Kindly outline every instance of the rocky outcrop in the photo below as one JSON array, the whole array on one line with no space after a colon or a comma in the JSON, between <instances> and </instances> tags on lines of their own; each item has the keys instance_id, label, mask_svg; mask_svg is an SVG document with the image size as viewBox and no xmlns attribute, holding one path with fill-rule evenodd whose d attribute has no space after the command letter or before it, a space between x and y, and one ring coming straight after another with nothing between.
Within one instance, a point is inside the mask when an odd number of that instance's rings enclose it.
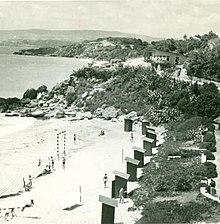
<instances>
[{"instance_id":1,"label":"rocky outcrop","mask_svg":"<svg viewBox=\"0 0 220 224\"><path fill-rule=\"evenodd\" d=\"M5 99L4 98L0 98L0 111L1 113L6 111L7 109L7 104Z\"/></svg>"},{"instance_id":2,"label":"rocky outcrop","mask_svg":"<svg viewBox=\"0 0 220 224\"><path fill-rule=\"evenodd\" d=\"M107 120L117 117L118 113L118 111L114 108L116 107L111 106L109 107L108 107L102 110L102 117Z\"/></svg>"},{"instance_id":3,"label":"rocky outcrop","mask_svg":"<svg viewBox=\"0 0 220 224\"><path fill-rule=\"evenodd\" d=\"M44 111L40 109L37 109L33 111L30 113L31 118L32 117L39 118L43 118L45 116L45 112Z\"/></svg>"},{"instance_id":4,"label":"rocky outcrop","mask_svg":"<svg viewBox=\"0 0 220 224\"><path fill-rule=\"evenodd\" d=\"M25 93L23 95L23 99L28 99L26 98L31 99L36 99L37 97L37 91L35 89L31 88L32 89L27 89Z\"/></svg>"}]
</instances>

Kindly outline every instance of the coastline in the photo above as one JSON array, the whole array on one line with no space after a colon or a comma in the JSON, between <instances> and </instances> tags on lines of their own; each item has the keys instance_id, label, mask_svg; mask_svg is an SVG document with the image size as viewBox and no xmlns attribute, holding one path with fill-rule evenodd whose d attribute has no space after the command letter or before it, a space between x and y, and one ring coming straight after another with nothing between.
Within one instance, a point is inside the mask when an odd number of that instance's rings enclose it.
<instances>
[{"instance_id":1,"label":"coastline","mask_svg":"<svg viewBox=\"0 0 220 224\"><path fill-rule=\"evenodd\" d=\"M67 159L66 170L62 170L60 161L55 160L55 167L56 171L50 175L41 178L33 179L33 189L29 192L22 193L21 195L0 200L0 207L19 206L33 198L36 204L33 208L20 214L41 218L36 220L17 218L11 220L11 223L21 224L28 223L59 223L72 223L72 219L77 223L88 223L95 224L99 223L101 216L101 204L98 200L98 195L102 194L107 196L111 196L111 181L114 177L112 172L116 169L125 172L126 167L126 163L122 162L121 153L122 147L126 156L132 156L133 152L132 147L134 144L141 147L141 141L140 126L134 125L135 137L135 143L130 142L130 133L123 132L123 122L117 122L105 121L101 119L84 120L71 122L67 119L52 119L44 121L37 120L34 125L25 129L12 139L11 143L7 147L11 152L6 157L8 170L1 167L9 175L1 175L4 181L11 182L15 176L22 188L22 177L27 178L30 173L33 177L36 169L39 157L46 164L50 155L56 157L56 135L58 131L67 130L67 136L66 147ZM122 206L117 210L116 221L125 221L129 224L134 223L134 220L140 217L140 211L132 212L125 212L131 204L130 198L127 203ZM70 212L64 211L63 208L79 203L79 185L82 186L82 206ZM103 189L102 176L107 172L109 179L108 184L108 188ZM73 144L73 135L75 132L77 136L77 143ZM105 130L106 136L98 136L101 130ZM0 162L2 166L6 161ZM11 176L9 172L14 172ZM60 150L63 150L62 145Z\"/></svg>"}]
</instances>

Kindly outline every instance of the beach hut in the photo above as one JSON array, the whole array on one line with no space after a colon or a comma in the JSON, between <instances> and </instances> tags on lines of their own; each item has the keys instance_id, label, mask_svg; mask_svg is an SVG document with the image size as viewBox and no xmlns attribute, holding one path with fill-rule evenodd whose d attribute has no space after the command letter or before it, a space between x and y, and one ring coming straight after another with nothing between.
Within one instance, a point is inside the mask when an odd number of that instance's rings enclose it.
<instances>
[{"instance_id":1,"label":"beach hut","mask_svg":"<svg viewBox=\"0 0 220 224\"><path fill-rule=\"evenodd\" d=\"M130 119L124 119L124 131L127 132L131 132L132 130L133 121Z\"/></svg>"},{"instance_id":2,"label":"beach hut","mask_svg":"<svg viewBox=\"0 0 220 224\"><path fill-rule=\"evenodd\" d=\"M145 149L134 146L133 148L134 152L134 159L138 160L139 162L138 166L136 167L141 168L144 166L144 155L146 150Z\"/></svg>"},{"instance_id":3,"label":"beach hut","mask_svg":"<svg viewBox=\"0 0 220 224\"><path fill-rule=\"evenodd\" d=\"M149 122L145 120L143 120L142 123L142 135L146 135L147 127L148 125L149 127Z\"/></svg>"},{"instance_id":4,"label":"beach hut","mask_svg":"<svg viewBox=\"0 0 220 224\"><path fill-rule=\"evenodd\" d=\"M99 202L103 203L102 204L102 209L101 220L101 224L114 224L115 212L115 208L118 207L118 201L107 197L105 196L99 195Z\"/></svg>"},{"instance_id":5,"label":"beach hut","mask_svg":"<svg viewBox=\"0 0 220 224\"><path fill-rule=\"evenodd\" d=\"M139 163L139 160L134 159L129 157L126 157L125 160L127 163L127 174L131 175L130 176L128 180L129 181L137 181L137 167Z\"/></svg>"},{"instance_id":6,"label":"beach hut","mask_svg":"<svg viewBox=\"0 0 220 224\"><path fill-rule=\"evenodd\" d=\"M149 138L153 139L154 140L152 144L152 147L156 147L157 136L156 132L148 129L146 132L146 137Z\"/></svg>"},{"instance_id":7,"label":"beach hut","mask_svg":"<svg viewBox=\"0 0 220 224\"><path fill-rule=\"evenodd\" d=\"M155 127L150 126L146 126L146 129L149 130L156 132L155 131Z\"/></svg>"},{"instance_id":8,"label":"beach hut","mask_svg":"<svg viewBox=\"0 0 220 224\"><path fill-rule=\"evenodd\" d=\"M124 191L127 192L127 182L130 176L130 175L116 170L112 173L115 174L115 179L112 183L112 198L116 198L119 197L119 192L121 188L124 188ZM126 195L125 196L126 198Z\"/></svg>"},{"instance_id":9,"label":"beach hut","mask_svg":"<svg viewBox=\"0 0 220 224\"><path fill-rule=\"evenodd\" d=\"M216 118L216 120L215 118L213 122L217 125L217 129L220 130L220 116Z\"/></svg>"},{"instance_id":10,"label":"beach hut","mask_svg":"<svg viewBox=\"0 0 220 224\"><path fill-rule=\"evenodd\" d=\"M143 140L143 148L146 150L145 155L146 156L152 156L152 149L154 140L150 138L144 137Z\"/></svg>"}]
</instances>

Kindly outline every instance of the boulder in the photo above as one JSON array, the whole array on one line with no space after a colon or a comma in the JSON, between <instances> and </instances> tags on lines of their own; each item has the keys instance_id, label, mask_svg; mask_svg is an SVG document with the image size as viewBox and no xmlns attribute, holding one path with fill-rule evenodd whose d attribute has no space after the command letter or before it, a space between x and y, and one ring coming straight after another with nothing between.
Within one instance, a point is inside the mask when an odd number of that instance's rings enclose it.
<instances>
[{"instance_id":1,"label":"boulder","mask_svg":"<svg viewBox=\"0 0 220 224\"><path fill-rule=\"evenodd\" d=\"M33 111L30 113L30 116L37 118L41 118L45 116L45 112L43 110L37 109Z\"/></svg>"},{"instance_id":2,"label":"boulder","mask_svg":"<svg viewBox=\"0 0 220 224\"><path fill-rule=\"evenodd\" d=\"M84 92L82 95L82 99L86 98L88 96L88 92Z\"/></svg>"},{"instance_id":3,"label":"boulder","mask_svg":"<svg viewBox=\"0 0 220 224\"><path fill-rule=\"evenodd\" d=\"M56 118L64 118L65 117L65 113L64 110L60 109L57 111L56 110L55 117Z\"/></svg>"},{"instance_id":4,"label":"boulder","mask_svg":"<svg viewBox=\"0 0 220 224\"><path fill-rule=\"evenodd\" d=\"M97 117L101 117L102 115L102 114L103 109L102 108L98 108L94 111L94 115Z\"/></svg>"},{"instance_id":5,"label":"boulder","mask_svg":"<svg viewBox=\"0 0 220 224\"><path fill-rule=\"evenodd\" d=\"M118 122L118 119L117 118L113 118L112 117L111 122Z\"/></svg>"},{"instance_id":6,"label":"boulder","mask_svg":"<svg viewBox=\"0 0 220 224\"><path fill-rule=\"evenodd\" d=\"M30 103L32 101L28 98L24 98L26 99L21 99L21 104L25 105Z\"/></svg>"},{"instance_id":7,"label":"boulder","mask_svg":"<svg viewBox=\"0 0 220 224\"><path fill-rule=\"evenodd\" d=\"M31 100L32 101L28 104L26 106L30 108L34 108L38 107L38 102Z\"/></svg>"},{"instance_id":8,"label":"boulder","mask_svg":"<svg viewBox=\"0 0 220 224\"><path fill-rule=\"evenodd\" d=\"M71 86L68 86L66 96L66 101L68 106L72 104L72 103L75 99L75 88Z\"/></svg>"},{"instance_id":9,"label":"boulder","mask_svg":"<svg viewBox=\"0 0 220 224\"><path fill-rule=\"evenodd\" d=\"M26 91L23 95L23 99L27 99L25 98L32 99L36 99L37 97L37 91L34 89L33 88L26 90Z\"/></svg>"},{"instance_id":10,"label":"boulder","mask_svg":"<svg viewBox=\"0 0 220 224\"><path fill-rule=\"evenodd\" d=\"M37 89L38 94L39 93L47 92L47 86L45 85L43 85L41 86Z\"/></svg>"},{"instance_id":11,"label":"boulder","mask_svg":"<svg viewBox=\"0 0 220 224\"><path fill-rule=\"evenodd\" d=\"M92 113L89 111L87 112L85 112L84 115L85 118L92 119L93 117Z\"/></svg>"},{"instance_id":12,"label":"boulder","mask_svg":"<svg viewBox=\"0 0 220 224\"><path fill-rule=\"evenodd\" d=\"M138 119L137 112L135 111L133 111L128 114L126 116L127 119L136 120Z\"/></svg>"},{"instance_id":13,"label":"boulder","mask_svg":"<svg viewBox=\"0 0 220 224\"><path fill-rule=\"evenodd\" d=\"M4 98L0 98L0 113L5 112L7 109L7 104L5 99Z\"/></svg>"},{"instance_id":14,"label":"boulder","mask_svg":"<svg viewBox=\"0 0 220 224\"><path fill-rule=\"evenodd\" d=\"M118 113L116 109L114 108L116 107L111 106L109 107L108 107L102 110L102 117L107 120L109 120L109 119L117 117Z\"/></svg>"}]
</instances>

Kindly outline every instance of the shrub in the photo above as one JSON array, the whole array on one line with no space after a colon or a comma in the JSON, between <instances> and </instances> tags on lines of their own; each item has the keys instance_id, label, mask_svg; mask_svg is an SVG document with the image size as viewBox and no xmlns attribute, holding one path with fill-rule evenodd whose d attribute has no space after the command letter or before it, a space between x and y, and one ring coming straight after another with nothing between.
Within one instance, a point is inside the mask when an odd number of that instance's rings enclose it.
<instances>
[{"instance_id":1,"label":"shrub","mask_svg":"<svg viewBox=\"0 0 220 224\"><path fill-rule=\"evenodd\" d=\"M202 221L206 221L212 215L217 215L220 210L218 202L215 202L209 199L207 199L203 197L203 198L199 199L196 201L192 201L185 204L181 204L176 201L172 200L172 201L150 202L146 203L143 207L143 209L142 213L143 217L135 223L137 224L156 223L189 223Z\"/></svg>"},{"instance_id":2,"label":"shrub","mask_svg":"<svg viewBox=\"0 0 220 224\"><path fill-rule=\"evenodd\" d=\"M214 155L211 151L207 150L205 151L204 152L205 156L206 155L207 160L215 160L215 156Z\"/></svg>"},{"instance_id":3,"label":"shrub","mask_svg":"<svg viewBox=\"0 0 220 224\"><path fill-rule=\"evenodd\" d=\"M213 132L209 131L204 135L203 141L205 142L209 142L217 144L216 143L215 134Z\"/></svg>"},{"instance_id":4,"label":"shrub","mask_svg":"<svg viewBox=\"0 0 220 224\"><path fill-rule=\"evenodd\" d=\"M206 162L204 163L207 168L207 175L206 173L207 177L208 178L214 178L218 176L216 168L216 165L211 162Z\"/></svg>"}]
</instances>

